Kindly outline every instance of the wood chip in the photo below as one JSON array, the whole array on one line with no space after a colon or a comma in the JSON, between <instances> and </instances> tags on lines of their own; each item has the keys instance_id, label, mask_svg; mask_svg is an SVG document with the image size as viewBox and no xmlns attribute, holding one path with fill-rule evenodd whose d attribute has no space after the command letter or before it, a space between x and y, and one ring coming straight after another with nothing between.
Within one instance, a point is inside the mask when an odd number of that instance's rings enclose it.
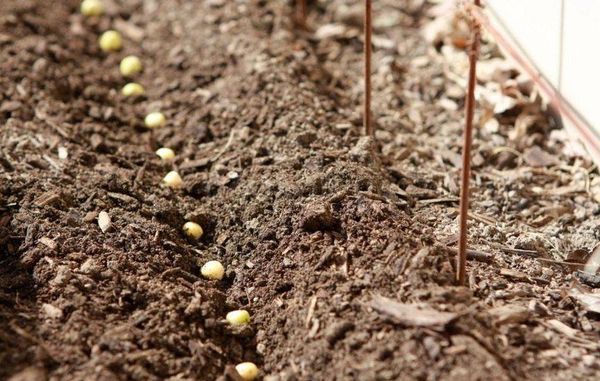
<instances>
[{"instance_id":1,"label":"wood chip","mask_svg":"<svg viewBox=\"0 0 600 381\"><path fill-rule=\"evenodd\" d=\"M443 198L423 199L418 201L419 204L428 205L428 204L447 203L455 203L459 201L459 198L455 197L443 197Z\"/></svg>"},{"instance_id":2,"label":"wood chip","mask_svg":"<svg viewBox=\"0 0 600 381\"><path fill-rule=\"evenodd\" d=\"M434 191L429 189L417 187L411 184L405 190L408 195L417 199L432 199L437 198L437 193Z\"/></svg>"},{"instance_id":3,"label":"wood chip","mask_svg":"<svg viewBox=\"0 0 600 381\"><path fill-rule=\"evenodd\" d=\"M524 159L527 164L533 167L545 167L555 165L558 163L558 159L554 156L544 151L538 146L533 146L533 147L526 149L523 156Z\"/></svg>"},{"instance_id":4,"label":"wood chip","mask_svg":"<svg viewBox=\"0 0 600 381\"><path fill-rule=\"evenodd\" d=\"M554 319L553 319L546 322L547 326L564 335L571 338L576 338L577 336L578 331L570 327L558 320Z\"/></svg>"},{"instance_id":5,"label":"wood chip","mask_svg":"<svg viewBox=\"0 0 600 381\"><path fill-rule=\"evenodd\" d=\"M406 326L423 327L444 327L459 316L457 313L445 312L440 311L427 307L422 307L416 304L409 304L401 303L389 298L381 296L375 296L370 304L373 309L391 318L395 321Z\"/></svg>"},{"instance_id":6,"label":"wood chip","mask_svg":"<svg viewBox=\"0 0 600 381\"><path fill-rule=\"evenodd\" d=\"M43 244L52 250L55 250L57 246L57 243L53 240L47 237L41 237L39 240L39 242Z\"/></svg>"},{"instance_id":7,"label":"wood chip","mask_svg":"<svg viewBox=\"0 0 600 381\"><path fill-rule=\"evenodd\" d=\"M510 278L522 281L529 282L531 281L528 275L522 272L515 270L506 268L502 268L501 270L500 268L500 275Z\"/></svg>"},{"instance_id":8,"label":"wood chip","mask_svg":"<svg viewBox=\"0 0 600 381\"><path fill-rule=\"evenodd\" d=\"M113 22L115 23L115 28L121 32L127 37L136 42L141 42L143 39L145 34L144 29L137 26L130 22L121 19L117 19Z\"/></svg>"},{"instance_id":9,"label":"wood chip","mask_svg":"<svg viewBox=\"0 0 600 381\"><path fill-rule=\"evenodd\" d=\"M485 263L494 263L495 259L495 257L493 254L476 250L471 249L467 249L467 259L469 260L473 260ZM458 249L449 247L447 248L451 251L453 255L457 255Z\"/></svg>"},{"instance_id":10,"label":"wood chip","mask_svg":"<svg viewBox=\"0 0 600 381\"><path fill-rule=\"evenodd\" d=\"M55 203L61 199L61 194L53 191L49 191L44 193L37 198L34 202L37 206L42 206L51 205Z\"/></svg>"},{"instance_id":11,"label":"wood chip","mask_svg":"<svg viewBox=\"0 0 600 381\"><path fill-rule=\"evenodd\" d=\"M522 323L528 320L530 316L530 313L527 307L512 304L508 304L503 306L493 308L487 311L492 318L495 325L498 326L506 324Z\"/></svg>"},{"instance_id":12,"label":"wood chip","mask_svg":"<svg viewBox=\"0 0 600 381\"><path fill-rule=\"evenodd\" d=\"M207 166L210 162L210 158L201 158L203 159L198 159L184 162L180 165L180 169L182 170L199 168Z\"/></svg>"},{"instance_id":13,"label":"wood chip","mask_svg":"<svg viewBox=\"0 0 600 381\"><path fill-rule=\"evenodd\" d=\"M107 195L112 198L115 199L122 201L127 204L137 204L138 200L131 196L125 194L113 192L108 192Z\"/></svg>"},{"instance_id":14,"label":"wood chip","mask_svg":"<svg viewBox=\"0 0 600 381\"><path fill-rule=\"evenodd\" d=\"M588 312L592 312L600 314L600 295L596 294L588 293L583 293L576 289L574 289L568 294L580 303Z\"/></svg>"},{"instance_id":15,"label":"wood chip","mask_svg":"<svg viewBox=\"0 0 600 381\"><path fill-rule=\"evenodd\" d=\"M314 312L316 308L317 300L317 296L313 296L310 301L308 310L307 315L305 320L305 324L306 328L310 328L310 323L314 314Z\"/></svg>"},{"instance_id":16,"label":"wood chip","mask_svg":"<svg viewBox=\"0 0 600 381\"><path fill-rule=\"evenodd\" d=\"M314 37L319 40L337 38L344 36L347 30L346 26L342 24L326 24L319 27L315 33Z\"/></svg>"}]
</instances>

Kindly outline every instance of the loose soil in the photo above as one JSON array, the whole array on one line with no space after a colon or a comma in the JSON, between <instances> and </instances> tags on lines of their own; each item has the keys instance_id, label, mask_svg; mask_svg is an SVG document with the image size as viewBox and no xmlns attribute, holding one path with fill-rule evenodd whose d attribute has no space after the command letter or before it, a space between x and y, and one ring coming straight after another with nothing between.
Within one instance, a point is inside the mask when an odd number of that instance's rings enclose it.
<instances>
[{"instance_id":1,"label":"loose soil","mask_svg":"<svg viewBox=\"0 0 600 381\"><path fill-rule=\"evenodd\" d=\"M336 28L304 32L293 26L291 3L256 0L245 1L107 0L107 16L87 20L77 13L79 1L2 0L0 10L0 378L18 380L237 380L231 366L246 360L259 364L264 380L519 380L523 379L586 380L600 377L600 321L569 294L573 287L590 291L572 274L600 239L600 210L589 185L598 185L598 174L587 158L567 155L556 124L533 93L522 90L519 107L495 114L495 128L480 128L475 139L472 213L468 288L453 285L463 91L449 71L448 41L430 45L421 32L431 22L429 2L419 1L375 1L374 118L379 129L374 140L361 138L361 1L313 2L307 24L315 29L332 23ZM146 68L139 79L148 95L137 100L124 99L118 91L126 82L118 73L118 61L127 53L141 56ZM97 48L98 33L114 27L126 35L122 53L106 55ZM223 282L202 280L198 268L212 258L223 262L227 269ZM241 308L251 311L252 325L239 329L224 324L226 311ZM168 126L151 132L142 127L144 114L161 109L168 117ZM176 192L160 186L161 178L171 169L179 170L186 186ZM187 240L180 228L187 219L200 223L206 232L199 242ZM380 296L425 308L407 319L398 318L399 306ZM173 163L161 162L152 152L162 146L172 147L178 155ZM431 310L452 313L447 321L430 322L420 320ZM113 227L103 234L96 223L99 211L107 211ZM482 59L500 56L493 44L486 41ZM59 146L69 152L66 160L57 157ZM477 120L491 119L479 106ZM525 125L519 119L525 109L530 117ZM520 125L522 136L510 137Z\"/></svg>"}]
</instances>

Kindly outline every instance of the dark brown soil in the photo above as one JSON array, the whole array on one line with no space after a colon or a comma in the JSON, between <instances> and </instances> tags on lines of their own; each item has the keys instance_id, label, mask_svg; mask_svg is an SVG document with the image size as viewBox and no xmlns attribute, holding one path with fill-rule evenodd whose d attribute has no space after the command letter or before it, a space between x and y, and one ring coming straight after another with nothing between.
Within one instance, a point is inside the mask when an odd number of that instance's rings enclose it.
<instances>
[{"instance_id":1,"label":"dark brown soil","mask_svg":"<svg viewBox=\"0 0 600 381\"><path fill-rule=\"evenodd\" d=\"M552 138L556 125L533 96L523 96L519 107L495 115L500 128L477 131L470 245L473 249L468 287L453 286L453 249L455 242L463 95L446 70L449 64L443 41L431 46L421 37L431 5L423 1L381 1L376 4L374 111L379 130L374 141L360 137L361 72L360 1L319 2L312 7L308 23L315 28L333 23L344 29L335 35L296 31L291 21L291 5L276 1L106 0L108 16L85 20L78 12L79 1L1 0L0 17L0 378L18 380L194 380L237 379L230 366L242 361L257 362L265 380L588 380L600 377L600 321L569 294L573 286L589 292L571 273L578 265L561 265L564 258L585 258L600 239L600 208L591 187L599 184L597 172L587 158L566 156L563 143ZM139 81L147 88L147 97L133 101L120 96L119 59L127 53L141 56L146 68ZM449 322L418 325L421 314L402 321L384 312L395 305L379 299L380 294L402 303L419 303L423 308L455 313ZM117 27L126 37L122 53L106 55L96 45L100 31ZM221 260L228 270L222 282L202 280L198 268L211 258ZM223 322L226 312L246 307L253 315L250 328L232 329ZM165 128L150 132L141 125L145 113L162 109L169 121ZM183 175L185 188L175 192L160 186L161 178L174 167ZM180 228L187 219L200 223L206 232L200 242L187 241ZM509 138L524 110L535 119L518 139ZM172 147L178 155L174 163L164 164L152 152L162 146ZM112 229L103 234L96 223L99 211L107 211L113 222ZM484 60L499 54L489 42L484 47ZM58 159L59 146L69 151L66 159ZM478 119L490 118L480 106ZM556 158L550 162L538 149Z\"/></svg>"}]
</instances>

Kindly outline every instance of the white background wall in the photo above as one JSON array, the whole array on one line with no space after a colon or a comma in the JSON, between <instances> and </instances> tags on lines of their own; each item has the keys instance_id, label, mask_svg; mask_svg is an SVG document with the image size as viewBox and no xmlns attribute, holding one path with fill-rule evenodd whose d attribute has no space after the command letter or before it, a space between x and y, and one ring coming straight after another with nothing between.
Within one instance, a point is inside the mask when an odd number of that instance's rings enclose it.
<instances>
[{"instance_id":1,"label":"white background wall","mask_svg":"<svg viewBox=\"0 0 600 381\"><path fill-rule=\"evenodd\" d=\"M506 31L520 46L536 67L590 125L595 132L596 137L600 140L600 0L483 0L484 4L488 7L502 25L506 26Z\"/></svg>"}]
</instances>

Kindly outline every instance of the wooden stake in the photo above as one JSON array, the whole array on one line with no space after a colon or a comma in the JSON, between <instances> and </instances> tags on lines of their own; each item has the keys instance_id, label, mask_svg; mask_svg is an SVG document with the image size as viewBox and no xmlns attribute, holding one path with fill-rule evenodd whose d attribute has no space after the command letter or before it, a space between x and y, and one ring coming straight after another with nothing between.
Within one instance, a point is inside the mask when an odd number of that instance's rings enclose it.
<instances>
[{"instance_id":1,"label":"wooden stake","mask_svg":"<svg viewBox=\"0 0 600 381\"><path fill-rule=\"evenodd\" d=\"M476 68L480 44L480 25L474 18L472 24L472 39L469 54L469 70L467 96L465 107L465 127L463 137L462 172L461 177L460 200L459 231L459 243L457 259L457 272L456 277L459 285L464 285L466 280L467 240L467 228L469 205L469 185L471 170L471 158L472 136L475 99L474 95L476 82ZM480 6L480 0L474 0L475 6Z\"/></svg>"},{"instance_id":2,"label":"wooden stake","mask_svg":"<svg viewBox=\"0 0 600 381\"><path fill-rule=\"evenodd\" d=\"M374 132L372 125L371 102L371 67L372 45L372 0L365 0L364 25L364 99L363 122L365 130L365 134L368 136L372 136Z\"/></svg>"}]
</instances>

